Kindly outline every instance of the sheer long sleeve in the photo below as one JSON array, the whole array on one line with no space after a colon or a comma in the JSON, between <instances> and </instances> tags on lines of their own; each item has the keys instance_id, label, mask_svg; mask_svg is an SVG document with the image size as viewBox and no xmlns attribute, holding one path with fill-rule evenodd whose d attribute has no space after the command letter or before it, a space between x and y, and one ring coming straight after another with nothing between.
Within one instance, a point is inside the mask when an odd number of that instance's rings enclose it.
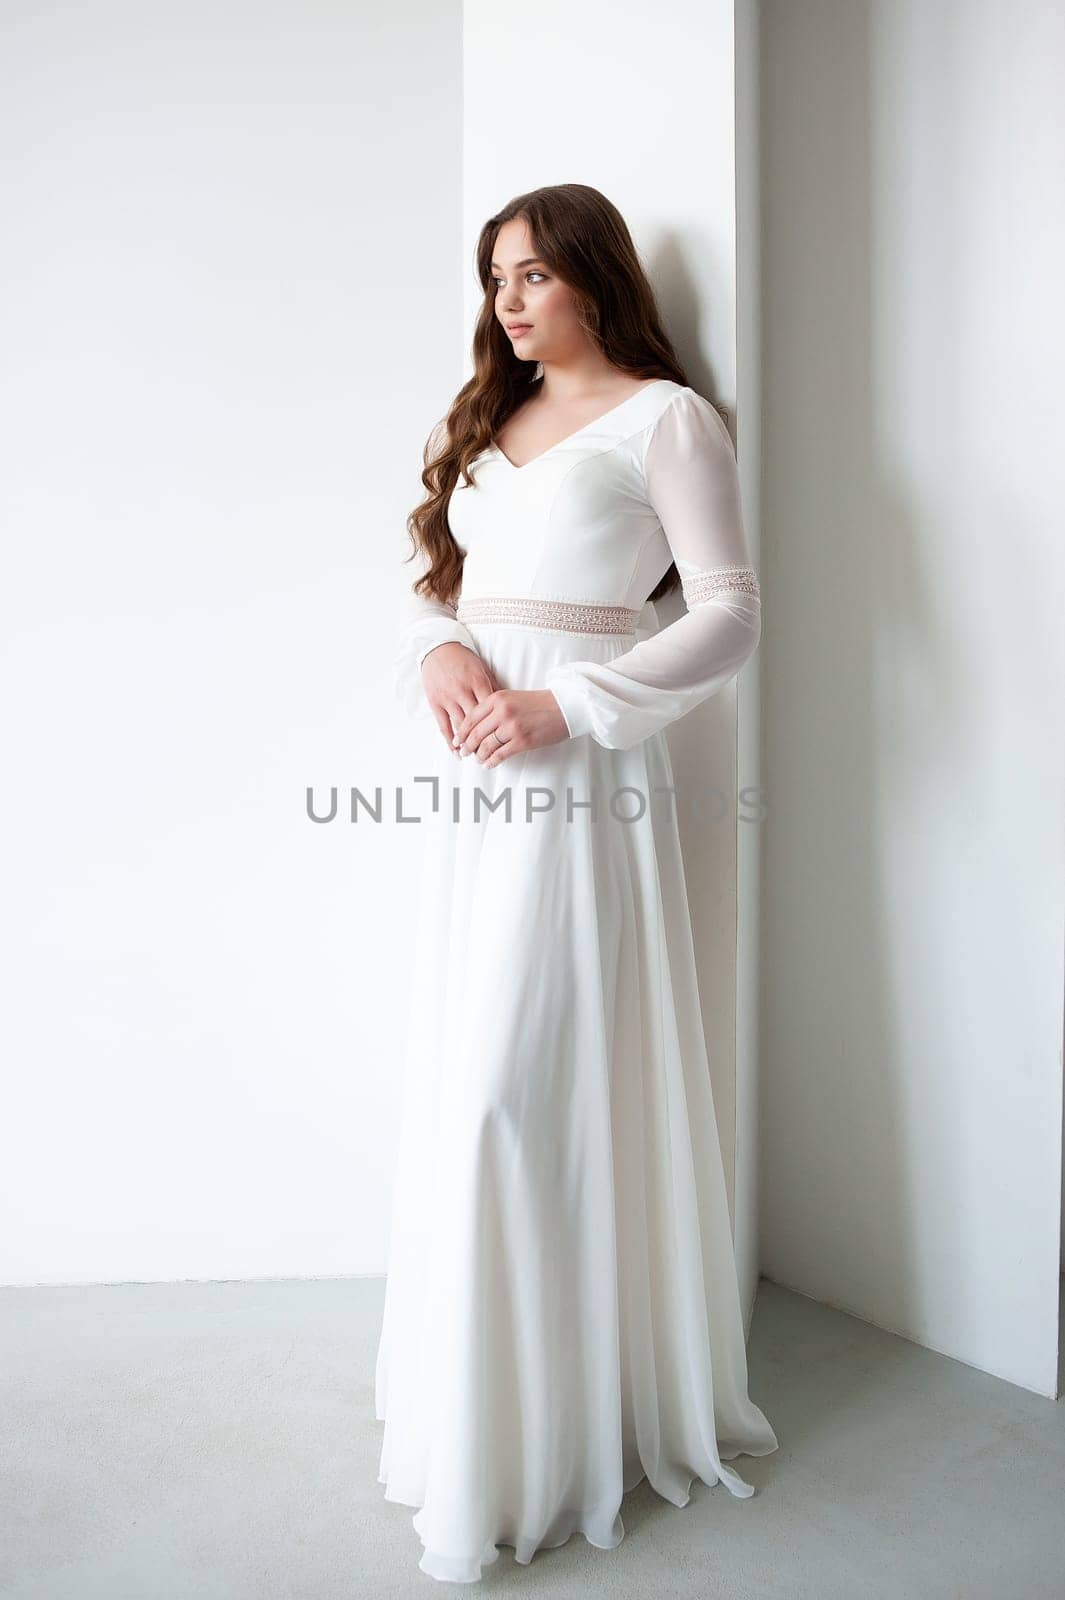
<instances>
[{"instance_id":1,"label":"sheer long sleeve","mask_svg":"<svg viewBox=\"0 0 1065 1600\"><path fill-rule=\"evenodd\" d=\"M470 632L457 618L454 606L418 594L410 587L401 605L394 668L395 693L410 716L429 716L430 710L420 675L421 662L431 650L444 643L457 642L476 652L477 646ZM411 586L430 565L424 552L420 551L404 570L411 573Z\"/></svg>"},{"instance_id":2,"label":"sheer long sleeve","mask_svg":"<svg viewBox=\"0 0 1065 1600\"><path fill-rule=\"evenodd\" d=\"M749 557L741 510L737 462L728 430L713 405L687 388L676 397L650 431L643 460L646 491L679 572L687 611L683 616L608 663L572 660L549 669L545 683L557 700L572 737L587 733L605 748L629 748L684 715L734 678L759 643L761 624L759 583Z\"/></svg>"}]
</instances>

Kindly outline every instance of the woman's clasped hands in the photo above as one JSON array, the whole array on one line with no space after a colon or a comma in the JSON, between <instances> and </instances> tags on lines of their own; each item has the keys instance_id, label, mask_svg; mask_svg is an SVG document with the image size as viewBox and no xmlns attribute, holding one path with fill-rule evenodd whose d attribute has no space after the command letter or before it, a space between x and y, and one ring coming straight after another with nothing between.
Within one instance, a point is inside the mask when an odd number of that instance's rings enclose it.
<instances>
[{"instance_id":1,"label":"woman's clasped hands","mask_svg":"<svg viewBox=\"0 0 1065 1600\"><path fill-rule=\"evenodd\" d=\"M450 749L460 756L473 755L486 767L495 766L517 754L564 741L571 736L557 700L550 690L521 690L501 688L488 663L481 656L455 640L434 647L423 658L421 666L422 682L435 720Z\"/></svg>"}]
</instances>

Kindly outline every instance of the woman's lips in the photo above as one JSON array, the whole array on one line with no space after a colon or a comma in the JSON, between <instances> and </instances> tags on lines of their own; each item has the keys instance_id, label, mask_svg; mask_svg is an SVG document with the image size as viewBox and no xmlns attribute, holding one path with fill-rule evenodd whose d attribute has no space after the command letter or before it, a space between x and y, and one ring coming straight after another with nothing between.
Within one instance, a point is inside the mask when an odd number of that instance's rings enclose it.
<instances>
[{"instance_id":1,"label":"woman's lips","mask_svg":"<svg viewBox=\"0 0 1065 1600\"><path fill-rule=\"evenodd\" d=\"M517 324L509 326L508 331L512 338L519 338L524 336L527 332L531 331L532 325L527 325Z\"/></svg>"}]
</instances>

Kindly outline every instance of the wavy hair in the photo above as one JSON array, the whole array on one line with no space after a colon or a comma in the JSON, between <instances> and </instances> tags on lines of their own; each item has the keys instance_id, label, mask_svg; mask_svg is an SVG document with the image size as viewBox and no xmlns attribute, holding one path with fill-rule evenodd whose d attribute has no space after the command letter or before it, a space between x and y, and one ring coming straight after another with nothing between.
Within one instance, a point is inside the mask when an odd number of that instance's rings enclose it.
<instances>
[{"instance_id":1,"label":"wavy hair","mask_svg":"<svg viewBox=\"0 0 1065 1600\"><path fill-rule=\"evenodd\" d=\"M644 379L666 378L688 387L687 377L661 322L654 293L622 214L600 191L580 183L542 187L513 198L483 225L476 248L476 270L484 294L472 341L474 374L456 396L446 416L433 430L424 448L421 480L427 495L406 521L414 546L410 560L422 549L427 557L427 569L411 587L420 595L452 604L459 594L464 556L449 528L447 513L449 499L458 482L471 485L470 466L520 405L537 392L542 381L537 362L519 359L495 312L497 290L491 265L499 228L511 219L524 218L534 239L536 255L572 290L580 323L608 361L620 370ZM656 599L680 585L678 569L673 562L648 598Z\"/></svg>"}]
</instances>

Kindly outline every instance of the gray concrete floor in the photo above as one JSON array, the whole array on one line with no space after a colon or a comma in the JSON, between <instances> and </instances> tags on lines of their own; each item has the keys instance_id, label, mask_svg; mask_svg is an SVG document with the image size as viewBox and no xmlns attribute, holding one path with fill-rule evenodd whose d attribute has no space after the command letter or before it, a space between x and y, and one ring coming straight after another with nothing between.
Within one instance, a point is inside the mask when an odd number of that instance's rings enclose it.
<instances>
[{"instance_id":1,"label":"gray concrete floor","mask_svg":"<svg viewBox=\"0 0 1065 1600\"><path fill-rule=\"evenodd\" d=\"M677 1509L642 1484L622 1502L626 1537L613 1552L592 1548L581 1535L519 1567L506 1546L479 1586L440 1585L416 1568L421 1549L406 1508L385 1501L376 1479L381 1426L373 1416L373 1370L384 1280L348 1280L0 1290L2 1529L0 1596L17 1600L320 1600L496 1593L542 1597L784 1597L793 1600L1062 1600L1065 1595L1065 1408L763 1281L750 1341L751 1391L774 1424L782 1447L771 1457L736 1460L758 1492L743 1502L696 1481L689 1506Z\"/></svg>"}]
</instances>

